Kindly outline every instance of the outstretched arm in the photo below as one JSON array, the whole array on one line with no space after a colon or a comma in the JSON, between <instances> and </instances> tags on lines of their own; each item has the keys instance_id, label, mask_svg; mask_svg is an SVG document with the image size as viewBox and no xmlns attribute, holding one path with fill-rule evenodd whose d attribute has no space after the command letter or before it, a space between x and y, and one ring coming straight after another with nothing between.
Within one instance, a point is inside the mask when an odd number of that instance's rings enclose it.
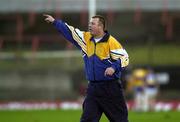
<instances>
[{"instance_id":1,"label":"outstretched arm","mask_svg":"<svg viewBox=\"0 0 180 122\"><path fill-rule=\"evenodd\" d=\"M57 20L52 17L51 15L46 14L42 15L45 17L45 21L48 23L52 23L55 27L65 38L76 46L76 47L85 52L86 50L85 51L86 44L84 40L84 32L79 30L79 29L74 28L74 27L69 25L61 20Z\"/></svg>"}]
</instances>

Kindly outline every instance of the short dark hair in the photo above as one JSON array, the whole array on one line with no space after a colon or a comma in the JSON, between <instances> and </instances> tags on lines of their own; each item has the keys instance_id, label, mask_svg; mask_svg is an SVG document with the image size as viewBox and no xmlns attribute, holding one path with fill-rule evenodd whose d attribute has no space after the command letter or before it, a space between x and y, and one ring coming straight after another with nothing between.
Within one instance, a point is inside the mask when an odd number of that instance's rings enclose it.
<instances>
[{"instance_id":1,"label":"short dark hair","mask_svg":"<svg viewBox=\"0 0 180 122\"><path fill-rule=\"evenodd\" d=\"M106 30L106 20L103 16L99 15L96 15L91 18L99 18L100 23L103 25L103 29Z\"/></svg>"}]
</instances>

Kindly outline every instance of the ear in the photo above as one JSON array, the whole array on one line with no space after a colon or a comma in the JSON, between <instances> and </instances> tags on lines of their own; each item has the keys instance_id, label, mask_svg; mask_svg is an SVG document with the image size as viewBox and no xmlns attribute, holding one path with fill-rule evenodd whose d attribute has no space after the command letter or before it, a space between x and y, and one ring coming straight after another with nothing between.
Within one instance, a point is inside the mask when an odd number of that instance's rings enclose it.
<instances>
[{"instance_id":1,"label":"ear","mask_svg":"<svg viewBox=\"0 0 180 122\"><path fill-rule=\"evenodd\" d=\"M99 24L99 29L103 29L104 31L103 26L102 24L101 24Z\"/></svg>"}]
</instances>

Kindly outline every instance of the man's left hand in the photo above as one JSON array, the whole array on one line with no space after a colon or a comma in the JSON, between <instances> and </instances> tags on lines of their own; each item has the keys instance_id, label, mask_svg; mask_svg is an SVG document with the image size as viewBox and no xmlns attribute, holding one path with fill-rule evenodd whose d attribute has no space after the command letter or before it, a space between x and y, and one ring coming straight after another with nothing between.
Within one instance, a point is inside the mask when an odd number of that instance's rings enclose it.
<instances>
[{"instance_id":1,"label":"man's left hand","mask_svg":"<svg viewBox=\"0 0 180 122\"><path fill-rule=\"evenodd\" d=\"M113 75L115 71L112 67L108 67L105 71L104 75L107 76L112 76Z\"/></svg>"}]
</instances>

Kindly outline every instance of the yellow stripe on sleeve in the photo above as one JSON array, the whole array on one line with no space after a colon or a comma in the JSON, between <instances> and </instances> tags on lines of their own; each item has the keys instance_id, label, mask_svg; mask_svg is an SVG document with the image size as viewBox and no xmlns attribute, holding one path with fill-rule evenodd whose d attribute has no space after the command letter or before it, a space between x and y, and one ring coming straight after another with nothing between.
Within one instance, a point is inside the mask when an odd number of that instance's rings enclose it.
<instances>
[{"instance_id":1,"label":"yellow stripe on sleeve","mask_svg":"<svg viewBox=\"0 0 180 122\"><path fill-rule=\"evenodd\" d=\"M85 42L83 40L83 33L80 37L80 35L78 35L78 31L77 33L73 26L71 26L67 25L70 30L72 34L73 39L75 40L85 53L87 53L87 50ZM80 32L80 31L79 30L79 32ZM81 31L81 33L82 33L82 32ZM82 36L82 37L81 38L81 36Z\"/></svg>"}]
</instances>

